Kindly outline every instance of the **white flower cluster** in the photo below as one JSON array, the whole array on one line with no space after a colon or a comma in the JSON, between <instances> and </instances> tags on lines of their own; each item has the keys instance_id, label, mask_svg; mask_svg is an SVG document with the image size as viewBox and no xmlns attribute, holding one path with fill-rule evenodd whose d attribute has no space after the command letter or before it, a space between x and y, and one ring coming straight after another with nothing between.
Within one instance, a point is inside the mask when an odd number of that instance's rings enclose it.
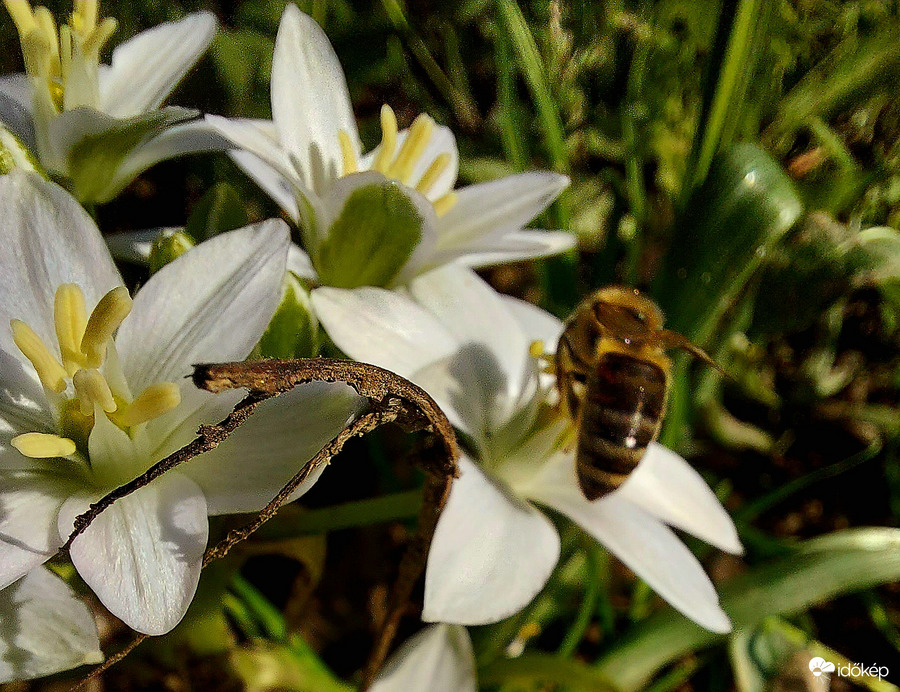
<instances>
[{"instance_id":1,"label":"white flower cluster","mask_svg":"<svg viewBox=\"0 0 900 692\"><path fill-rule=\"evenodd\" d=\"M194 362L237 361L250 355L278 307L287 269L315 283L311 306L333 341L349 356L393 370L429 391L464 437L469 451L437 528L426 568L423 620L436 623L405 644L375 682L377 692L426 689L450 692L476 689L474 658L465 625L492 624L521 610L543 588L559 558L560 535L539 506L564 514L614 553L673 606L711 631L727 632L731 625L703 568L670 527L684 530L726 551L741 552L733 523L700 476L677 454L655 443L623 487L597 502L587 502L578 489L572 452L560 443L569 424L554 412L552 385L529 350L533 340L556 343L561 322L532 305L499 295L470 268L557 253L573 246L569 233L523 229L568 183L556 173L533 172L456 190L458 153L452 132L422 115L401 131L389 106L381 110L382 142L363 155L343 72L329 41L312 19L288 4L278 32L272 71L272 123L196 115L160 104L210 43L216 22L205 12L147 31L114 49L111 66L99 64L99 52L116 27L113 19L99 20L97 1L78 1L69 23L57 28L48 11L21 0L3 0L20 33L27 73L0 80L0 119L32 148L40 164L85 202L106 202L149 165L168 157L224 147L300 228L304 249L291 244L287 225L277 219L223 234L196 246L155 273L131 298L95 224L69 192L43 178L0 137L0 161L16 161L0 173L0 434L0 681L27 679L102 659L90 612L44 563L55 555L88 505L190 441L199 425L223 419L241 395L198 392L185 378ZM140 633L165 634L181 620L195 593L208 537L208 516L258 511L313 454L358 414L364 402L342 384L309 384L263 404L245 425L218 447L117 502L75 540L68 555L82 580L111 612Z\"/></svg>"}]
</instances>

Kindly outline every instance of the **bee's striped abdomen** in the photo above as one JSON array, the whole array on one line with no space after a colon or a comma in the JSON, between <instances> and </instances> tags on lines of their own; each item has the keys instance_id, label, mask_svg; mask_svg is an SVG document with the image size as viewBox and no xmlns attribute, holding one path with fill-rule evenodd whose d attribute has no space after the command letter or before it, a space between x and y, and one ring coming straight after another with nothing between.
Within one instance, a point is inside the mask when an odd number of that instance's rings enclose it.
<instances>
[{"instance_id":1,"label":"bee's striped abdomen","mask_svg":"<svg viewBox=\"0 0 900 692\"><path fill-rule=\"evenodd\" d=\"M581 406L577 447L577 468L579 483L586 498L593 501L616 489L639 463L648 445L658 436L666 401L667 373L656 363L619 352L607 352L602 355L587 380L586 394Z\"/></svg>"}]
</instances>

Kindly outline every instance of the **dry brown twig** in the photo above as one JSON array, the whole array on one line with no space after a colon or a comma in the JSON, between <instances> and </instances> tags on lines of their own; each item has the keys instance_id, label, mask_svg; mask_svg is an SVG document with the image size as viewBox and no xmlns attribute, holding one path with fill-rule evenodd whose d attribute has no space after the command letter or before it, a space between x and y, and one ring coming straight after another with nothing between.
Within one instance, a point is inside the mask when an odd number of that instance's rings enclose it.
<instances>
[{"instance_id":1,"label":"dry brown twig","mask_svg":"<svg viewBox=\"0 0 900 692\"><path fill-rule=\"evenodd\" d=\"M309 461L282 489L249 525L231 531L217 544L206 550L203 566L223 557L238 543L245 540L271 518L305 480L339 453L347 441L389 423L395 423L408 432L425 431L427 439L418 461L427 475L417 531L403 556L388 604L388 612L363 673L360 690L368 689L389 652L405 607L423 570L436 524L458 470L459 451L452 426L432 398L423 390L400 376L373 365L341 360L317 358L197 365L192 378L196 387L215 393L230 389L245 388L250 392L220 424L201 426L195 439L186 446L157 463L140 476L107 494L75 520L74 529L62 549L66 550L97 516L118 500L145 486L164 473L216 447L249 418L261 402L306 383L317 381L346 383L369 401L369 408L350 423ZM99 666L74 689L78 689L119 661L145 639L147 635L139 635L126 648Z\"/></svg>"}]
</instances>

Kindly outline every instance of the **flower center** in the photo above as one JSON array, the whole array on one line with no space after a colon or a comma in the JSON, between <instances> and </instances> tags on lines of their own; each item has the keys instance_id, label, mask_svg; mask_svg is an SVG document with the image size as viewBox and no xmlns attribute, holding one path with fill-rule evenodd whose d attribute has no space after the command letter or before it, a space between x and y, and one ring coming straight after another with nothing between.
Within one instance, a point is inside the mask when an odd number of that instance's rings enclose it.
<instances>
[{"instance_id":1,"label":"flower center","mask_svg":"<svg viewBox=\"0 0 900 692\"><path fill-rule=\"evenodd\" d=\"M27 0L2 0L17 27L27 72L36 84L44 86L47 92L35 95L40 101L52 106L57 113L82 106L97 107L99 102L98 66L100 52L117 27L116 19L108 18L98 21L98 0L76 0L69 24L62 24L58 30L53 16L47 8L42 6L32 8Z\"/></svg>"},{"instance_id":2,"label":"flower center","mask_svg":"<svg viewBox=\"0 0 900 692\"><path fill-rule=\"evenodd\" d=\"M450 164L451 156L445 152L438 155L433 159L424 172L414 184L412 178L417 166L422 160L435 128L434 120L425 114L420 114L411 125L406 138L398 148L398 134L396 116L389 106L383 105L380 114L382 138L379 150L370 168L413 188L427 197L441 175ZM358 172L358 163L349 134L342 130L338 134L343 156L343 176ZM432 201L437 216L443 216L456 203L456 193L452 191Z\"/></svg>"},{"instance_id":3,"label":"flower center","mask_svg":"<svg viewBox=\"0 0 900 692\"><path fill-rule=\"evenodd\" d=\"M180 390L176 384L167 382L151 385L136 397L132 397L118 362L113 335L130 311L133 303L123 285L108 292L87 316L83 292L76 284L61 284L56 291L54 305L54 322L59 359L34 330L23 321L14 319L11 324L14 343L33 366L50 400L57 405L59 435L34 432L19 435L12 440L13 446L26 457L35 458L67 457L79 451L87 458L87 443L96 415L106 415L109 420L126 432L177 407L180 402Z\"/></svg>"}]
</instances>

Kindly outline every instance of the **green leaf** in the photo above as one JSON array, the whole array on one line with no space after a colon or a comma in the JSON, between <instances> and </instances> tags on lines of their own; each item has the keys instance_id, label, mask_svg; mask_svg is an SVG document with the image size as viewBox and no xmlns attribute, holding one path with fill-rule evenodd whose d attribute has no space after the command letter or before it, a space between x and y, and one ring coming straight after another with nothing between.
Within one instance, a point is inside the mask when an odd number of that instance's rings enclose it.
<instances>
[{"instance_id":1,"label":"green leaf","mask_svg":"<svg viewBox=\"0 0 900 692\"><path fill-rule=\"evenodd\" d=\"M900 232L890 227L872 227L864 230L857 234L847 249L848 262L856 274L856 281L875 284L889 300L897 296L900 289Z\"/></svg>"},{"instance_id":2,"label":"green leaf","mask_svg":"<svg viewBox=\"0 0 900 692\"><path fill-rule=\"evenodd\" d=\"M353 191L346 201L340 214L331 226L317 254L317 267L321 284L342 288L355 288L361 286L388 286L412 254L422 237L423 220L415 205L401 186L389 179L384 182L366 185Z\"/></svg>"},{"instance_id":3,"label":"green leaf","mask_svg":"<svg viewBox=\"0 0 900 692\"><path fill-rule=\"evenodd\" d=\"M756 145L740 143L715 156L707 179L691 197L684 215L680 220L664 269L654 287L654 293L666 313L668 326L680 332L699 345L707 348L725 312L736 303L747 283L767 255L800 216L802 205L790 181L777 162Z\"/></svg>"},{"instance_id":4,"label":"green leaf","mask_svg":"<svg viewBox=\"0 0 900 692\"><path fill-rule=\"evenodd\" d=\"M769 616L797 614L817 603L829 600L838 595L900 580L900 528L863 528L842 531L800 543L792 554L755 568L750 572L725 584L719 589L722 606L731 618L736 631L757 627ZM640 624L614 649L599 661L598 669L625 692L641 689L659 668L687 654L722 641L725 637L703 629L668 607Z\"/></svg>"},{"instance_id":5,"label":"green leaf","mask_svg":"<svg viewBox=\"0 0 900 692\"><path fill-rule=\"evenodd\" d=\"M295 641L291 647L275 644L260 644L234 651L231 656L231 662L238 677L244 681L247 692L269 692L274 689L290 692L352 692L355 688L337 679L312 650L298 637L294 637Z\"/></svg>"},{"instance_id":6,"label":"green leaf","mask_svg":"<svg viewBox=\"0 0 900 692\"><path fill-rule=\"evenodd\" d=\"M260 356L272 358L304 358L313 357L318 354L320 344L319 323L312 309L309 292L297 277L288 271L285 277L282 290L282 299L259 343Z\"/></svg>"},{"instance_id":7,"label":"green leaf","mask_svg":"<svg viewBox=\"0 0 900 692\"><path fill-rule=\"evenodd\" d=\"M883 27L876 35L861 41L854 35L846 39L812 70L781 100L775 120L765 133L765 138L782 154L792 145L793 135L798 128L810 124L814 117L821 116L826 118L842 109L862 102L866 97L879 92L893 93L900 70L900 53L897 49L900 27L892 23Z\"/></svg>"},{"instance_id":8,"label":"green leaf","mask_svg":"<svg viewBox=\"0 0 900 692\"><path fill-rule=\"evenodd\" d=\"M130 180L115 181L116 174L124 159L143 141L163 131L166 127L195 116L196 112L178 108L168 108L114 122L111 127L98 134L86 136L70 149L68 167L74 195L82 202L105 203L115 197Z\"/></svg>"},{"instance_id":9,"label":"green leaf","mask_svg":"<svg viewBox=\"0 0 900 692\"><path fill-rule=\"evenodd\" d=\"M210 238L217 234L236 229L248 225L249 219L242 200L239 195L228 182L219 182L212 186L194 207L184 229L188 234L199 242Z\"/></svg>"},{"instance_id":10,"label":"green leaf","mask_svg":"<svg viewBox=\"0 0 900 692\"><path fill-rule=\"evenodd\" d=\"M616 692L617 686L595 669L583 663L549 654L527 653L512 659L500 659L479 669L478 675L480 686L505 683L530 683L533 687L534 683L557 683L571 690L580 690L586 692Z\"/></svg>"},{"instance_id":11,"label":"green leaf","mask_svg":"<svg viewBox=\"0 0 900 692\"><path fill-rule=\"evenodd\" d=\"M768 334L803 330L820 318L830 304L846 292L851 283L842 247L850 235L849 229L824 213L816 213L805 217L796 234L768 255L762 272L753 315L752 330Z\"/></svg>"}]
</instances>

